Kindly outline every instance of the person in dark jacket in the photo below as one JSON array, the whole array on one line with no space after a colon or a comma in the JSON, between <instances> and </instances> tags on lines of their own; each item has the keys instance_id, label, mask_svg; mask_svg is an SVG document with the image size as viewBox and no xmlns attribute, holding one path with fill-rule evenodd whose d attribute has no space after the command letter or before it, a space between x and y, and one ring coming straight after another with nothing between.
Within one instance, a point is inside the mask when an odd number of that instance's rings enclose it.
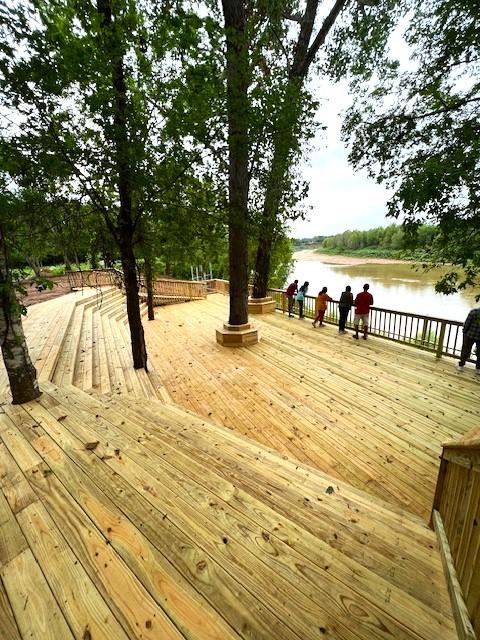
<instances>
[{"instance_id":1,"label":"person in dark jacket","mask_svg":"<svg viewBox=\"0 0 480 640\"><path fill-rule=\"evenodd\" d=\"M346 286L345 292L342 292L339 302L339 333L343 334L347 333L346 328L346 323L350 310L353 305L353 295L351 292L351 286Z\"/></svg>"},{"instance_id":2,"label":"person in dark jacket","mask_svg":"<svg viewBox=\"0 0 480 640\"><path fill-rule=\"evenodd\" d=\"M285 293L288 301L288 317L293 317L294 316L293 312L295 300L295 295L298 289L298 280L294 280L288 287Z\"/></svg>"},{"instance_id":3,"label":"person in dark jacket","mask_svg":"<svg viewBox=\"0 0 480 640\"><path fill-rule=\"evenodd\" d=\"M480 376L480 307L470 311L464 323L463 330L463 342L460 360L457 367L460 371L464 369L466 362L470 357L473 345L476 344L476 366L475 373Z\"/></svg>"}]
</instances>

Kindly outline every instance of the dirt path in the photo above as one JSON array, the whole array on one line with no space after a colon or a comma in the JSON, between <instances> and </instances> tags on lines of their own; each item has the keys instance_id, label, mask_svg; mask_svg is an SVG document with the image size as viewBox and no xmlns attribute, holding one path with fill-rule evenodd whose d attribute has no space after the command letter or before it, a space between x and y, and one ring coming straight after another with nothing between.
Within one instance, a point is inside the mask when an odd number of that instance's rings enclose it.
<instances>
[{"instance_id":1,"label":"dirt path","mask_svg":"<svg viewBox=\"0 0 480 640\"><path fill-rule=\"evenodd\" d=\"M34 304L56 298L69 293L71 290L69 285L67 276L63 275L51 278L54 283L53 289L49 289L38 292L34 284L27 283L23 283L24 288L26 289L27 293L22 300L23 304L27 307L31 306Z\"/></svg>"},{"instance_id":2,"label":"dirt path","mask_svg":"<svg viewBox=\"0 0 480 640\"><path fill-rule=\"evenodd\" d=\"M304 250L295 252L293 256L295 260L308 261L319 261L326 264L347 265L378 264L411 264L411 262L403 260L372 257L355 257L343 255L339 255L319 254L312 250Z\"/></svg>"}]
</instances>

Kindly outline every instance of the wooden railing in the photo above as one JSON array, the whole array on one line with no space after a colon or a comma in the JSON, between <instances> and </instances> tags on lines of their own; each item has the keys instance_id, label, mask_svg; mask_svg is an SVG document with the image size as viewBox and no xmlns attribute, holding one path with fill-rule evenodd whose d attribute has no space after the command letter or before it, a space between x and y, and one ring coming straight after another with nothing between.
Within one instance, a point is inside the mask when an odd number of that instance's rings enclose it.
<instances>
[{"instance_id":1,"label":"wooden railing","mask_svg":"<svg viewBox=\"0 0 480 640\"><path fill-rule=\"evenodd\" d=\"M462 329L463 323L458 321L450 320L411 313L391 310L378 307L371 307L369 323L369 332L373 335L410 345L434 353L439 357L443 355L460 358L463 336ZM283 290L277 289L269 289L268 294L276 300L276 308L284 312L288 311L286 298ZM324 321L333 324L338 324L338 301L331 301L328 305ZM304 306L304 316L313 319L315 315L315 297L306 295ZM349 313L347 327L353 328L354 308Z\"/></svg>"},{"instance_id":2,"label":"wooden railing","mask_svg":"<svg viewBox=\"0 0 480 640\"><path fill-rule=\"evenodd\" d=\"M218 279L212 279L206 281L208 286L208 290L213 292L214 291L221 294L225 295L229 295L230 285L228 280ZM253 285L249 284L248 289L249 295L251 295L253 290Z\"/></svg>"},{"instance_id":3,"label":"wooden railing","mask_svg":"<svg viewBox=\"0 0 480 640\"><path fill-rule=\"evenodd\" d=\"M155 279L153 283L154 304L159 305L169 304L179 302L203 299L207 296L207 281L194 281L166 279ZM140 288L140 295L142 298L146 297L147 291L145 281L141 278L139 282Z\"/></svg>"},{"instance_id":4,"label":"wooden railing","mask_svg":"<svg viewBox=\"0 0 480 640\"><path fill-rule=\"evenodd\" d=\"M229 281L220 279L207 280L208 290L223 294L224 295L229 295Z\"/></svg>"},{"instance_id":5,"label":"wooden railing","mask_svg":"<svg viewBox=\"0 0 480 640\"><path fill-rule=\"evenodd\" d=\"M194 300L206 298L207 292L207 283L203 281L196 282L184 280L164 279L155 279L153 283L154 295L154 305L161 305ZM69 282L71 289L75 288L92 287L97 288L103 286L116 286L124 291L124 282L123 273L116 269L112 268L108 269L73 271L67 272ZM139 295L142 300L146 299L147 292L144 280L141 277L138 282L139 286Z\"/></svg>"},{"instance_id":6,"label":"wooden railing","mask_svg":"<svg viewBox=\"0 0 480 640\"><path fill-rule=\"evenodd\" d=\"M459 638L472 640L480 637L480 428L476 428L457 441L444 443L432 512L431 525L436 529L448 584Z\"/></svg>"}]
</instances>

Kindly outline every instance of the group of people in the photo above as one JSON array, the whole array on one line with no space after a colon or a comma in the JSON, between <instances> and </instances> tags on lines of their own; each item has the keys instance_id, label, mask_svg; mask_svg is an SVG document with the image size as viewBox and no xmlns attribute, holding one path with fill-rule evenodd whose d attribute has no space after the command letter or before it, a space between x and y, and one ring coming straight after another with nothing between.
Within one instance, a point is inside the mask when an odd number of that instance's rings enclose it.
<instances>
[{"instance_id":1,"label":"group of people","mask_svg":"<svg viewBox=\"0 0 480 640\"><path fill-rule=\"evenodd\" d=\"M339 333L345 334L348 315L352 307L355 307L354 323L355 333L352 337L357 340L359 339L359 329L361 323L363 332L363 339L366 340L368 333L368 321L370 309L374 302L373 297L369 292L369 284L364 284L362 292L358 293L354 300L350 285L346 287L342 293L338 304L339 312ZM307 280L302 286L298 287L298 280L294 280L288 287L285 292L288 302L288 317L294 317L294 306L296 301L298 305L299 319L304 318L303 310L305 298L307 294L309 285ZM315 318L312 324L315 329L318 326L322 327L325 313L329 302L333 300L327 293L327 287L323 287L316 298L315 307Z\"/></svg>"},{"instance_id":2,"label":"group of people","mask_svg":"<svg viewBox=\"0 0 480 640\"><path fill-rule=\"evenodd\" d=\"M374 302L373 297L369 292L369 284L364 284L362 292L358 293L354 300L350 285L346 287L340 297L338 304L339 314L339 333L346 334L346 323L351 308L355 306L354 323L355 332L352 338L359 340L359 329L362 324L363 340L367 340L370 308ZM477 357L475 373L480 375L480 308L476 308L469 313L464 323L463 330L463 342L460 359L456 366L462 372L467 361L470 357L472 349L475 344ZM285 292L288 303L288 317L294 317L295 301L298 305L299 319L304 319L304 303L308 290L309 282L305 281L303 285L298 288L298 280L294 280L288 287ZM315 307L315 318L313 322L313 327L324 326L323 321L328 305L333 299L329 296L327 287L323 287L316 298Z\"/></svg>"}]
</instances>

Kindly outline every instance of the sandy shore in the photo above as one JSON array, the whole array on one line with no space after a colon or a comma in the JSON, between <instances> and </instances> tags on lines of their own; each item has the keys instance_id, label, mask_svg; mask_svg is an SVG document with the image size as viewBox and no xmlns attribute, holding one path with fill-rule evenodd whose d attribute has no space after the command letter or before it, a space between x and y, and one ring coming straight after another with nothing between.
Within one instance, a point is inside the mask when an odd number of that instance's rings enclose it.
<instances>
[{"instance_id":1,"label":"sandy shore","mask_svg":"<svg viewBox=\"0 0 480 640\"><path fill-rule=\"evenodd\" d=\"M312 250L304 250L293 253L294 260L307 261L318 261L326 264L347 265L378 264L411 264L410 262L402 260L371 257L356 257L340 255L319 254Z\"/></svg>"}]
</instances>

